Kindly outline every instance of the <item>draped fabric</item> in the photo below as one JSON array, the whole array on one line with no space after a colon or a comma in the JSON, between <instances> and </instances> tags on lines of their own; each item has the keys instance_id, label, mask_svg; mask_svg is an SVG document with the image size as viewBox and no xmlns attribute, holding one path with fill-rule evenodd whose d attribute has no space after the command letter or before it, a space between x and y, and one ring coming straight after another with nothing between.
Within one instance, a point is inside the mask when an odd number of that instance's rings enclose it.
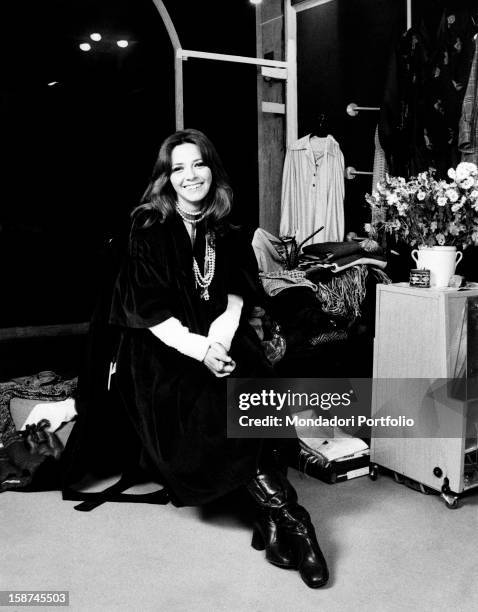
<instances>
[{"instance_id":1,"label":"draped fabric","mask_svg":"<svg viewBox=\"0 0 478 612\"><path fill-rule=\"evenodd\" d=\"M226 379L214 377L203 364L165 345L147 329L173 316L177 318L192 332L207 335L210 323L226 308L228 292L238 294L244 298L243 316L229 352L237 364L234 376L269 376L270 370L255 332L247 323L247 310L261 301L257 269L251 247L237 230L230 230L223 236L216 236L216 271L209 289L211 300L201 300L195 285L192 262L193 252L189 236L181 219L177 216L163 224L155 223L151 228L133 231L127 256L123 260L113 291L110 323L122 330L117 356L115 386L133 436L139 441L148 467L168 489L174 503L179 506L205 503L236 488L253 477L262 443L258 440L226 439ZM193 254L203 269L205 243L205 228L199 224Z\"/></svg>"},{"instance_id":2,"label":"draped fabric","mask_svg":"<svg viewBox=\"0 0 478 612\"><path fill-rule=\"evenodd\" d=\"M72 397L76 390L77 382L77 378L70 379L66 380L53 372L45 371L34 375L17 378L6 382L0 383L0 441L5 447L14 442L23 439L21 435L16 429L13 419L10 412L10 402L12 398L33 399L39 402L60 402Z\"/></svg>"},{"instance_id":3,"label":"draped fabric","mask_svg":"<svg viewBox=\"0 0 478 612\"><path fill-rule=\"evenodd\" d=\"M259 269L259 271L264 273L266 272L283 271L285 263L285 258L281 257L280 250L284 248L283 243L276 237L262 228L257 228L253 236L252 245Z\"/></svg>"},{"instance_id":4,"label":"draped fabric","mask_svg":"<svg viewBox=\"0 0 478 612\"><path fill-rule=\"evenodd\" d=\"M478 37L475 44L475 51L469 78L463 103L462 112L459 127L459 140L458 144L462 157L462 161L472 162L478 165L478 65Z\"/></svg>"},{"instance_id":5,"label":"draped fabric","mask_svg":"<svg viewBox=\"0 0 478 612\"><path fill-rule=\"evenodd\" d=\"M342 241L344 236L344 159L338 143L331 135L323 138L307 135L289 146L286 155L283 172L281 206L280 235L285 236L295 236L299 244L316 230L323 226L323 230L313 237L308 244L329 241Z\"/></svg>"},{"instance_id":6,"label":"draped fabric","mask_svg":"<svg viewBox=\"0 0 478 612\"><path fill-rule=\"evenodd\" d=\"M374 155L373 170L372 187L372 191L376 191L378 182L382 181L385 177L388 171L385 153L380 143L378 132L378 124L375 131L374 141L375 149Z\"/></svg>"}]
</instances>

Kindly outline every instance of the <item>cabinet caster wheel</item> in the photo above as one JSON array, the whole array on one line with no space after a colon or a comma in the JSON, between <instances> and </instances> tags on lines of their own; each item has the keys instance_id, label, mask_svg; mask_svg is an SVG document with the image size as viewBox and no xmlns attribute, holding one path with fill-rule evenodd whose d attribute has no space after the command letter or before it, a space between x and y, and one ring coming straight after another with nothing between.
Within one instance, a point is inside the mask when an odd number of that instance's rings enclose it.
<instances>
[{"instance_id":1,"label":"cabinet caster wheel","mask_svg":"<svg viewBox=\"0 0 478 612\"><path fill-rule=\"evenodd\" d=\"M445 493L442 492L440 496L444 501L448 509L457 509L459 506L459 498L456 496Z\"/></svg>"},{"instance_id":2,"label":"cabinet caster wheel","mask_svg":"<svg viewBox=\"0 0 478 612\"><path fill-rule=\"evenodd\" d=\"M376 465L374 465L370 467L369 476L370 480L375 481L377 480L378 476L378 466Z\"/></svg>"}]
</instances>

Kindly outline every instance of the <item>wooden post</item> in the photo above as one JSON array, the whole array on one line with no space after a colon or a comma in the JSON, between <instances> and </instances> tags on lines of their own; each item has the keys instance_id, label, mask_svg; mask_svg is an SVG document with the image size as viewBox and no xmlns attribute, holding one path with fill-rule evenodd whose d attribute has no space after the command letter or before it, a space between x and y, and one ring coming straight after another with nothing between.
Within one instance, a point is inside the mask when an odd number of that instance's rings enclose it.
<instances>
[{"instance_id":1,"label":"wooden post","mask_svg":"<svg viewBox=\"0 0 478 612\"><path fill-rule=\"evenodd\" d=\"M281 105L285 104L285 79L264 75L258 68L257 85L258 140L259 202L259 225L276 236L279 232L282 175L285 151L285 115L280 111ZM272 60L284 60L284 13L282 0L266 0L261 4L256 6L257 57ZM270 112L275 110L279 112Z\"/></svg>"}]
</instances>

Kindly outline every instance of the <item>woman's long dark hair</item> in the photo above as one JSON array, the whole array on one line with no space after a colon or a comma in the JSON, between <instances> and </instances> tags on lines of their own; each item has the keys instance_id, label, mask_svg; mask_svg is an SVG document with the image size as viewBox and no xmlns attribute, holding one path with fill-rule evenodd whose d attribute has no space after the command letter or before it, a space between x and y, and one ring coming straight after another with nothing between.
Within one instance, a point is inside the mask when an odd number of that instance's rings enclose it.
<instances>
[{"instance_id":1,"label":"woman's long dark hair","mask_svg":"<svg viewBox=\"0 0 478 612\"><path fill-rule=\"evenodd\" d=\"M157 160L155 164L150 182L141 200L140 205L133 210L132 215L136 226L140 228L146 228L150 226L156 221L162 222L175 213L177 197L170 181L172 152L175 147L188 143L196 145L200 151L204 164L210 168L212 176L211 186L204 202L205 219L209 227L218 230L224 229L232 207L232 191L229 185L225 170L213 144L202 132L194 129L185 129L174 133L165 140L161 146Z\"/></svg>"}]
</instances>

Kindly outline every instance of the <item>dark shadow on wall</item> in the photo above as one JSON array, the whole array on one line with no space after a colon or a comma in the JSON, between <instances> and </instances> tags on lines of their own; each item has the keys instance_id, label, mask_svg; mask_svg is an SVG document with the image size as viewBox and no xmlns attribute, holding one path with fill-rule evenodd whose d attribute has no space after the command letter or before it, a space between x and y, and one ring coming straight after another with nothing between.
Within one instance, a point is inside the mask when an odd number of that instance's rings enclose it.
<instances>
[{"instance_id":1,"label":"dark shadow on wall","mask_svg":"<svg viewBox=\"0 0 478 612\"><path fill-rule=\"evenodd\" d=\"M9 58L2 67L0 121L2 134L1 163L4 177L0 188L3 205L0 215L0 273L4 298L0 307L0 327L56 323L88 320L94 299L93 290L98 254L106 240L122 226L139 198L150 173L159 141L174 129L173 51L157 10L151 2L126 0L97 3L75 1L67 3L50 0L40 4L31 2L2 5L0 12L7 27L2 38L2 55ZM100 32L103 40L95 42L88 37L91 32ZM128 48L117 47L117 39L129 40ZM78 45L85 42L91 45L90 51L82 51Z\"/></svg>"},{"instance_id":2,"label":"dark shadow on wall","mask_svg":"<svg viewBox=\"0 0 478 612\"><path fill-rule=\"evenodd\" d=\"M193 127L204 131L213 141L224 164L234 191L234 221L251 229L256 229L259 219L257 140L257 67L250 65L211 60L190 58L183 63L184 79L184 118L186 127ZM189 0L165 0L165 4L175 25L182 47L188 50L256 57L256 38L255 7L247 0L209 0L206 4Z\"/></svg>"},{"instance_id":3,"label":"dark shadow on wall","mask_svg":"<svg viewBox=\"0 0 478 612\"><path fill-rule=\"evenodd\" d=\"M184 68L184 114L186 127L193 126L205 132L211 139L215 145L226 169L234 194L233 221L254 230L258 224L259 205L258 200L258 161L256 75L256 66L226 63L219 61L197 60L189 59ZM197 94L204 91L204 95Z\"/></svg>"},{"instance_id":4,"label":"dark shadow on wall","mask_svg":"<svg viewBox=\"0 0 478 612\"><path fill-rule=\"evenodd\" d=\"M3 61L0 74L0 112L2 181L0 187L0 278L3 298L0 304L0 327L53 324L88 320L96 295L98 260L106 242L127 224L130 211L137 205L150 176L160 142L175 129L173 48L158 12L152 0L47 0L40 4L31 0L20 3L2 3L0 10L4 31L0 44ZM223 65L195 71L185 84L186 124L206 131L216 143L235 188L240 220L253 225L257 216L257 139L255 70L231 72ZM167 3L185 48L255 56L255 20L253 7L239 0L221 5L216 1L204 5L179 0ZM94 42L88 35L100 31L103 40ZM116 46L119 38L130 41L127 49ZM88 42L91 51L81 51L78 44ZM208 48L201 47L200 40L208 40ZM218 27L215 17L224 20Z\"/></svg>"},{"instance_id":5,"label":"dark shadow on wall","mask_svg":"<svg viewBox=\"0 0 478 612\"><path fill-rule=\"evenodd\" d=\"M330 116L331 127L330 131L339 143L344 154L346 166L353 166L358 170L371 171L373 166L375 129L378 119L378 112L362 112L356 117L350 117L346 112L347 105L352 102L362 106L380 107L390 55L399 37L406 28L406 3L393 0L336 0L298 14L298 91L299 137L312 132L319 112L325 112ZM363 224L370 219L363 195L371 190L371 176L361 176L346 182L345 208L346 218L346 231L355 231L363 236Z\"/></svg>"}]
</instances>

